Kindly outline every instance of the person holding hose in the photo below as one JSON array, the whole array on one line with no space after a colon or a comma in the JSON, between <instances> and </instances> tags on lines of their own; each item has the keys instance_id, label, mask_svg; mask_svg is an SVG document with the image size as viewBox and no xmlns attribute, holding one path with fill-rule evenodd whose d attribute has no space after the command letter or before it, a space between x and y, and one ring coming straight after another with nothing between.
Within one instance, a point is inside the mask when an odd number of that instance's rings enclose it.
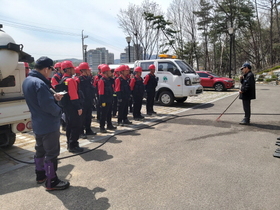
<instances>
[{"instance_id":1,"label":"person holding hose","mask_svg":"<svg viewBox=\"0 0 280 210\"><path fill-rule=\"evenodd\" d=\"M255 80L254 75L251 71L252 66L248 63L244 63L240 69L242 72L243 76L240 76L240 79L241 87L239 91L239 99L243 100L242 101L243 109L245 113L244 119L238 124L244 125L248 125L250 124L251 110L251 100L256 99L256 95Z\"/></svg>"}]
</instances>

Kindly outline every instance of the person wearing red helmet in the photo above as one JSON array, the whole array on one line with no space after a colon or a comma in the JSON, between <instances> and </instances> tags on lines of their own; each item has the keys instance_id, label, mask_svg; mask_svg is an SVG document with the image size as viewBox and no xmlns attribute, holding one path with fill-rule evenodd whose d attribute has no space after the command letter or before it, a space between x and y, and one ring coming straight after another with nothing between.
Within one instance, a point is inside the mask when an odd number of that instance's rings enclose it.
<instances>
[{"instance_id":1,"label":"person wearing red helmet","mask_svg":"<svg viewBox=\"0 0 280 210\"><path fill-rule=\"evenodd\" d=\"M126 124L131 124L133 123L129 121L127 117L128 113L128 108L129 98L131 93L127 75L129 74L129 70L123 65L122 65L119 67L120 75L115 81L115 91L117 95L119 105L118 116L118 125L124 126L122 125Z\"/></svg>"},{"instance_id":2,"label":"person wearing red helmet","mask_svg":"<svg viewBox=\"0 0 280 210\"><path fill-rule=\"evenodd\" d=\"M61 69L61 63L59 62L57 62L54 67L56 71L56 72L51 79L51 84L54 89L55 89L55 86L60 83L61 80L63 75L63 71Z\"/></svg>"},{"instance_id":3,"label":"person wearing red helmet","mask_svg":"<svg viewBox=\"0 0 280 210\"><path fill-rule=\"evenodd\" d=\"M83 138L87 138L86 134L87 135L96 135L96 133L92 131L91 126L92 113L92 109L94 97L94 86L93 88L91 73L90 68L87 62L82 62L78 67L81 74L78 78L79 78L79 87L84 96L85 99L83 104L82 123L82 132L81 134Z\"/></svg>"},{"instance_id":4,"label":"person wearing red helmet","mask_svg":"<svg viewBox=\"0 0 280 210\"><path fill-rule=\"evenodd\" d=\"M101 64L99 65L98 66L98 73L93 79L93 85L95 88L95 96L96 106L97 118L97 122L99 122L100 118L100 105L99 101L98 88L98 83L102 76L101 69L102 66L106 64Z\"/></svg>"},{"instance_id":5,"label":"person wearing red helmet","mask_svg":"<svg viewBox=\"0 0 280 210\"><path fill-rule=\"evenodd\" d=\"M63 100L61 100L61 104L65 113L66 121L66 133L68 148L67 148L69 152L76 153L82 152L84 150L79 145L78 141L81 131L82 123L81 125L82 105L82 101L83 99L79 91L77 82L71 77L76 73L74 67L71 61L64 61L61 63L61 67L64 72L63 77L59 85L56 86L56 90L61 91L65 91L68 93L64 95Z\"/></svg>"},{"instance_id":6,"label":"person wearing red helmet","mask_svg":"<svg viewBox=\"0 0 280 210\"><path fill-rule=\"evenodd\" d=\"M114 88L113 100L112 109L112 115L113 117L117 117L118 103L117 95L115 91L115 86ZM115 85L115 80L118 76L119 78L120 73L119 72L119 67L118 67L114 69L113 77L114 81L114 87Z\"/></svg>"},{"instance_id":7,"label":"person wearing red helmet","mask_svg":"<svg viewBox=\"0 0 280 210\"><path fill-rule=\"evenodd\" d=\"M142 77L141 78L142 73L142 69L141 67L137 67L134 69L135 75L130 81L130 87L132 92L133 100L133 114L134 120L140 120L145 118L141 115L141 113L142 103L145 89Z\"/></svg>"},{"instance_id":8,"label":"person wearing red helmet","mask_svg":"<svg viewBox=\"0 0 280 210\"><path fill-rule=\"evenodd\" d=\"M117 128L113 126L112 121L112 117L111 113L112 109L113 95L114 92L111 79L112 75L112 73L109 66L104 64L101 68L102 75L103 75L101 79L98 82L99 99L101 107L100 108L100 132L102 133L106 133L107 131L105 128L105 120L107 123L107 129L110 130L114 130Z\"/></svg>"},{"instance_id":9,"label":"person wearing red helmet","mask_svg":"<svg viewBox=\"0 0 280 210\"><path fill-rule=\"evenodd\" d=\"M51 85L54 90L57 84L58 85L60 82L62 78L63 74L63 72L61 68L61 62L57 62L54 66L54 68L56 72L52 77L51 80ZM62 116L61 121L62 130L65 131L66 131L66 124L65 119L65 115L63 112Z\"/></svg>"},{"instance_id":10,"label":"person wearing red helmet","mask_svg":"<svg viewBox=\"0 0 280 210\"><path fill-rule=\"evenodd\" d=\"M150 72L149 74L145 76L144 81L145 89L147 94L147 98L146 107L147 115L149 115L156 114L156 113L153 108L155 95L155 90L158 82L158 78L156 77L154 73L155 73L155 66L156 65L152 64L147 68L151 71Z\"/></svg>"},{"instance_id":11,"label":"person wearing red helmet","mask_svg":"<svg viewBox=\"0 0 280 210\"><path fill-rule=\"evenodd\" d=\"M29 66L30 65L26 62L24 62L25 69L25 73L26 77L27 77L30 71Z\"/></svg>"}]
</instances>

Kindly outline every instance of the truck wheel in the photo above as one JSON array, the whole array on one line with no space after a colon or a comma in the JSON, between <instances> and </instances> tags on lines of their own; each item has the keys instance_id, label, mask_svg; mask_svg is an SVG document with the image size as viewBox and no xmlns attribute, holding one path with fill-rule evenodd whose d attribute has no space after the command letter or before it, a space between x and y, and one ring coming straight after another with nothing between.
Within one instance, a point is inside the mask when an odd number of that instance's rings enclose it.
<instances>
[{"instance_id":1,"label":"truck wheel","mask_svg":"<svg viewBox=\"0 0 280 210\"><path fill-rule=\"evenodd\" d=\"M188 97L184 97L182 98L178 98L176 99L177 103L184 103L185 100L186 102L187 98Z\"/></svg>"},{"instance_id":2,"label":"truck wheel","mask_svg":"<svg viewBox=\"0 0 280 210\"><path fill-rule=\"evenodd\" d=\"M8 148L12 146L15 142L16 138L16 134L12 132L8 132L10 133L4 133L0 134L1 142L7 142L9 143L2 147L4 148Z\"/></svg>"},{"instance_id":3,"label":"truck wheel","mask_svg":"<svg viewBox=\"0 0 280 210\"><path fill-rule=\"evenodd\" d=\"M221 83L216 83L214 86L215 90L220 92L224 90L224 85Z\"/></svg>"},{"instance_id":4,"label":"truck wheel","mask_svg":"<svg viewBox=\"0 0 280 210\"><path fill-rule=\"evenodd\" d=\"M174 98L173 94L169 91L164 91L160 93L159 97L159 101L161 105L168 106L172 105L174 102Z\"/></svg>"}]
</instances>

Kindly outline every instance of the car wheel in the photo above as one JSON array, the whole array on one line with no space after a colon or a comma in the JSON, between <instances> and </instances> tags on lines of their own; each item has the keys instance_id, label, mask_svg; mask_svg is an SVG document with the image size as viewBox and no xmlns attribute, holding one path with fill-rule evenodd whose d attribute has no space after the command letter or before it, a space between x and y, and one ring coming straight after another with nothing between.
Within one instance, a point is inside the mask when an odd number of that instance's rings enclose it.
<instances>
[{"instance_id":1,"label":"car wheel","mask_svg":"<svg viewBox=\"0 0 280 210\"><path fill-rule=\"evenodd\" d=\"M182 97L184 98L178 98L176 99L177 103L184 103L185 100L186 102L187 97Z\"/></svg>"},{"instance_id":2,"label":"car wheel","mask_svg":"<svg viewBox=\"0 0 280 210\"><path fill-rule=\"evenodd\" d=\"M225 90L224 89L224 85L221 83L216 83L214 86L215 90L220 92L221 91Z\"/></svg>"},{"instance_id":3,"label":"car wheel","mask_svg":"<svg viewBox=\"0 0 280 210\"><path fill-rule=\"evenodd\" d=\"M159 97L159 101L161 105L168 106L172 105L174 102L174 98L173 94L169 91L164 91L160 93Z\"/></svg>"}]
</instances>

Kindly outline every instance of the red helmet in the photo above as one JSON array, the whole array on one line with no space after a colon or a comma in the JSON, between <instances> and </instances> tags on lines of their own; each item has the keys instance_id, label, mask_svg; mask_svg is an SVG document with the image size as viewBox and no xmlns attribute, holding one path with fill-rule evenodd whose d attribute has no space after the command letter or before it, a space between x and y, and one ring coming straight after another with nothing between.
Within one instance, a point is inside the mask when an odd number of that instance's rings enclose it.
<instances>
[{"instance_id":1,"label":"red helmet","mask_svg":"<svg viewBox=\"0 0 280 210\"><path fill-rule=\"evenodd\" d=\"M156 65L152 64L147 68L150 70L155 70L155 66Z\"/></svg>"},{"instance_id":2,"label":"red helmet","mask_svg":"<svg viewBox=\"0 0 280 210\"><path fill-rule=\"evenodd\" d=\"M76 68L75 66L75 72L76 74L80 74L81 73L80 68L78 65Z\"/></svg>"},{"instance_id":3,"label":"red helmet","mask_svg":"<svg viewBox=\"0 0 280 210\"><path fill-rule=\"evenodd\" d=\"M125 65L125 67L126 69L124 70L130 70L130 67L127 65Z\"/></svg>"},{"instance_id":4,"label":"red helmet","mask_svg":"<svg viewBox=\"0 0 280 210\"><path fill-rule=\"evenodd\" d=\"M29 64L26 62L24 62L24 64L25 68L29 68Z\"/></svg>"},{"instance_id":5,"label":"red helmet","mask_svg":"<svg viewBox=\"0 0 280 210\"><path fill-rule=\"evenodd\" d=\"M61 64L62 63L58 62L54 65L54 68L61 68Z\"/></svg>"},{"instance_id":6,"label":"red helmet","mask_svg":"<svg viewBox=\"0 0 280 210\"><path fill-rule=\"evenodd\" d=\"M63 61L61 64L61 69L63 69L63 70L67 68L76 68L72 65L74 64L70 61Z\"/></svg>"},{"instance_id":7,"label":"red helmet","mask_svg":"<svg viewBox=\"0 0 280 210\"><path fill-rule=\"evenodd\" d=\"M84 70L85 69L89 70L90 68L87 62L82 62L81 64L80 62L79 68L80 70Z\"/></svg>"},{"instance_id":8,"label":"red helmet","mask_svg":"<svg viewBox=\"0 0 280 210\"><path fill-rule=\"evenodd\" d=\"M121 71L122 71L126 70L126 66L124 65L120 65L118 68L119 73Z\"/></svg>"},{"instance_id":9,"label":"red helmet","mask_svg":"<svg viewBox=\"0 0 280 210\"><path fill-rule=\"evenodd\" d=\"M102 70L101 69L104 64L99 64L101 65L98 65L97 69L98 67L98 70Z\"/></svg>"},{"instance_id":10,"label":"red helmet","mask_svg":"<svg viewBox=\"0 0 280 210\"><path fill-rule=\"evenodd\" d=\"M103 66L102 64L101 71L103 73L107 71L110 71L111 70L109 66L104 64Z\"/></svg>"},{"instance_id":11,"label":"red helmet","mask_svg":"<svg viewBox=\"0 0 280 210\"><path fill-rule=\"evenodd\" d=\"M133 70L136 72L142 72L142 68L138 66L139 67L137 67Z\"/></svg>"}]
</instances>

